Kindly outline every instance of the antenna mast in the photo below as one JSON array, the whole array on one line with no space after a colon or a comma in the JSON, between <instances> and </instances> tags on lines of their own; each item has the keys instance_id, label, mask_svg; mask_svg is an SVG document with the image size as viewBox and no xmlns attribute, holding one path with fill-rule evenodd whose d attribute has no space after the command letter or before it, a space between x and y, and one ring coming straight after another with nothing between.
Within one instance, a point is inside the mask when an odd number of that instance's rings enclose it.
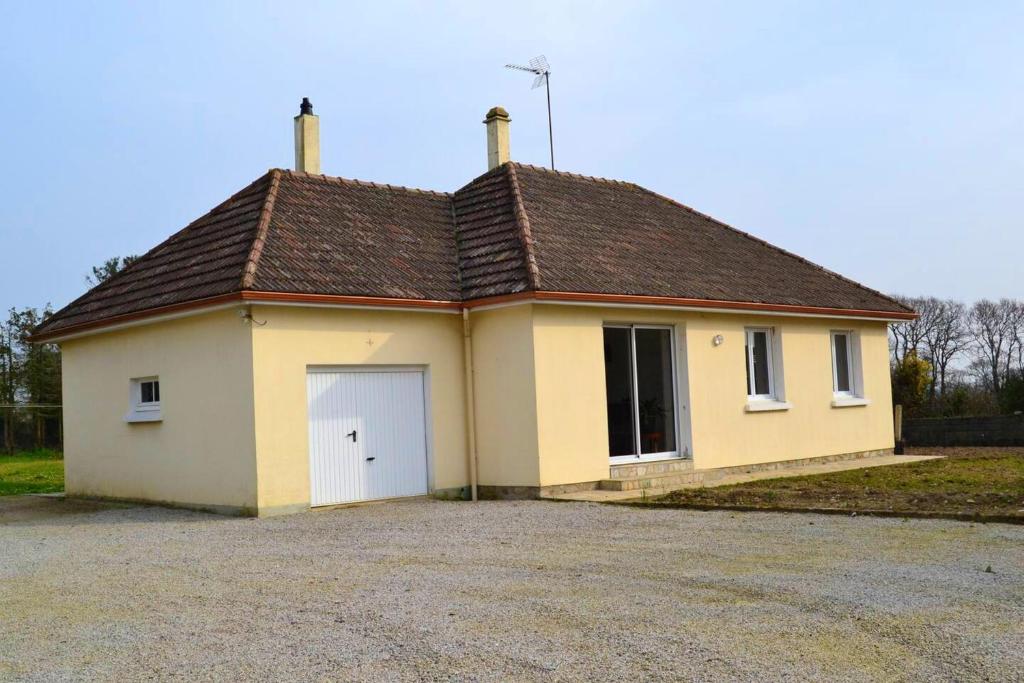
<instances>
[{"instance_id":1,"label":"antenna mast","mask_svg":"<svg viewBox=\"0 0 1024 683\"><path fill-rule=\"evenodd\" d=\"M510 69L523 71L535 74L535 78L531 89L536 89L542 84L546 87L548 120L549 126L549 141L551 164L552 171L555 169L553 145L553 134L550 89L549 78L550 80L550 67L544 55L541 55L530 60L527 66L512 64L506 64L505 67Z\"/></svg>"}]
</instances>

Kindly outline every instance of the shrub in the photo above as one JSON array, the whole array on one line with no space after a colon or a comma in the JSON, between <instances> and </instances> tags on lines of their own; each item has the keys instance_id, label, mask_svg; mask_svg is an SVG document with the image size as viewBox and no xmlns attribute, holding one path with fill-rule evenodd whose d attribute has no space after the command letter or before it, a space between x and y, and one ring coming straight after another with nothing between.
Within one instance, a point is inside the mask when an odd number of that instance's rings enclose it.
<instances>
[{"instance_id":1,"label":"shrub","mask_svg":"<svg viewBox=\"0 0 1024 683\"><path fill-rule=\"evenodd\" d=\"M903 405L905 415L912 417L919 415L926 401L931 380L931 364L917 356L914 351L907 353L901 362L895 364L891 370L893 403Z\"/></svg>"}]
</instances>

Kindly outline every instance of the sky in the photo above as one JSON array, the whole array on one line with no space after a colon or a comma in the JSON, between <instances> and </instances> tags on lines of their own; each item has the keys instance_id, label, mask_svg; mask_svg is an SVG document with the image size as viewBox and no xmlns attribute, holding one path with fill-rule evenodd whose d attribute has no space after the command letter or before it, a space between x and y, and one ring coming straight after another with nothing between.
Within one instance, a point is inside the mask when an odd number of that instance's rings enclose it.
<instances>
[{"instance_id":1,"label":"sky","mask_svg":"<svg viewBox=\"0 0 1024 683\"><path fill-rule=\"evenodd\" d=\"M637 182L884 292L962 299L1024 297L1024 227L1020 207L1024 186L1024 4L994 2L528 2L20 2L0 0L0 306L62 306L86 290L85 274L108 257L143 253L272 167L293 167L292 118L306 95L320 117L323 173L435 190L455 190L487 169L483 113L496 104L510 111L512 159L527 163L549 163L544 90L530 90L532 76L502 68L543 53L551 64L556 166L561 170Z\"/></svg>"}]
</instances>

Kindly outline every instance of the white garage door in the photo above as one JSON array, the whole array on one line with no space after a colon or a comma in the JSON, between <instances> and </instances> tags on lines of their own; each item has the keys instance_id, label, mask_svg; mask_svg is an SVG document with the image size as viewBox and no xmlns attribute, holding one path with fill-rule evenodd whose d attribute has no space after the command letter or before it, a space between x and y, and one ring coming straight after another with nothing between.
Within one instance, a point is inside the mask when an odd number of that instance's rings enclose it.
<instances>
[{"instance_id":1,"label":"white garage door","mask_svg":"<svg viewBox=\"0 0 1024 683\"><path fill-rule=\"evenodd\" d=\"M386 498L427 494L427 486L424 377L422 370L404 370L392 371L309 371L307 378L311 488L311 505L316 506Z\"/></svg>"}]
</instances>

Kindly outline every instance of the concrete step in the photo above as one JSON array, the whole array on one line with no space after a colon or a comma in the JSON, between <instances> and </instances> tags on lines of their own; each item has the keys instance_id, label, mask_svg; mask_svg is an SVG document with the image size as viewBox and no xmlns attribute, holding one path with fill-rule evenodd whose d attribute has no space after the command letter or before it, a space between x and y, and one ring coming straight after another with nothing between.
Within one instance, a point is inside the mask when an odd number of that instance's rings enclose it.
<instances>
[{"instance_id":1,"label":"concrete step","mask_svg":"<svg viewBox=\"0 0 1024 683\"><path fill-rule=\"evenodd\" d=\"M670 460L630 463L611 466L610 479L632 479L640 477L648 477L677 472L687 472L693 470L693 460L677 458Z\"/></svg>"},{"instance_id":2,"label":"concrete step","mask_svg":"<svg viewBox=\"0 0 1024 683\"><path fill-rule=\"evenodd\" d=\"M614 491L638 491L646 489L670 489L674 487L700 483L703 479L704 473L700 471L671 471L655 475L626 478L616 478L601 480L598 485L599 490Z\"/></svg>"}]
</instances>

